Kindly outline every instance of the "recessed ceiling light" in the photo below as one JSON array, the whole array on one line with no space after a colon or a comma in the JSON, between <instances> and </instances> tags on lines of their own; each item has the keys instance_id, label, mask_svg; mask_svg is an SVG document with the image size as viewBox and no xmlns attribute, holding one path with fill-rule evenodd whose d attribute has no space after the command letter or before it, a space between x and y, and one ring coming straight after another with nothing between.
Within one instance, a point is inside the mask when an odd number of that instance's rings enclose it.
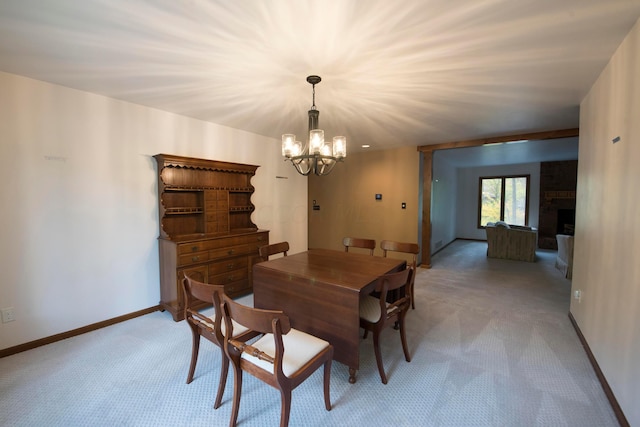
<instances>
[{"instance_id":1,"label":"recessed ceiling light","mask_svg":"<svg viewBox=\"0 0 640 427\"><path fill-rule=\"evenodd\" d=\"M365 148L370 148L370 145L366 144L364 144L360 147Z\"/></svg>"}]
</instances>

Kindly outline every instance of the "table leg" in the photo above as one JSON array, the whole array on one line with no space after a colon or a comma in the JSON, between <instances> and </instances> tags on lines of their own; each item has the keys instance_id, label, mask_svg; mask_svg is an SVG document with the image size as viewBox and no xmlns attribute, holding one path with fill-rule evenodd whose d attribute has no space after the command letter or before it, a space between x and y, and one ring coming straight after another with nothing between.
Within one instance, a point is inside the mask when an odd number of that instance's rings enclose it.
<instances>
[{"instance_id":1,"label":"table leg","mask_svg":"<svg viewBox=\"0 0 640 427\"><path fill-rule=\"evenodd\" d=\"M357 370L354 368L350 367L349 370L349 383L354 384L356 381L356 374Z\"/></svg>"}]
</instances>

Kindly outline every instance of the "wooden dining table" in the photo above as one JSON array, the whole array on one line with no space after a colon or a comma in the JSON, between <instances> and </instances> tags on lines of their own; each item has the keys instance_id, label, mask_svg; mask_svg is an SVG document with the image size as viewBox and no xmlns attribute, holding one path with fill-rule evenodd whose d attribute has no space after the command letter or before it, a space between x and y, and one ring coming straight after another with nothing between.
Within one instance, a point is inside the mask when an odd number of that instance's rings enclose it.
<instances>
[{"instance_id":1,"label":"wooden dining table","mask_svg":"<svg viewBox=\"0 0 640 427\"><path fill-rule=\"evenodd\" d=\"M282 310L289 316L292 327L314 335L331 343L334 348L334 360L349 366L349 383L355 383L357 370L359 369L359 311L360 299L372 292L377 278L384 274L405 269L406 260L374 256L356 253L323 249L312 249L304 252L259 263L253 267L253 281L254 303L255 308Z\"/></svg>"}]
</instances>

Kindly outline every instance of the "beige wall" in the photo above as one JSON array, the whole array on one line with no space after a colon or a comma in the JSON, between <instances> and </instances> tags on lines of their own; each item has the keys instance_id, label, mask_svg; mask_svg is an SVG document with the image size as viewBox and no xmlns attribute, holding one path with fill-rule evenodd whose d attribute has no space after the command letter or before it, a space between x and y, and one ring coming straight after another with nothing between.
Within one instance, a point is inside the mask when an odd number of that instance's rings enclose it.
<instances>
[{"instance_id":1,"label":"beige wall","mask_svg":"<svg viewBox=\"0 0 640 427\"><path fill-rule=\"evenodd\" d=\"M272 240L289 240L294 251L307 248L307 181L282 161L279 141L261 136L80 91L0 72L0 183L0 223L3 229L0 244L0 308L14 307L16 321L0 324L0 350L154 306L159 302L158 212L155 154L165 153L260 165L251 183L255 186L253 222L259 227L270 230Z\"/></svg>"},{"instance_id":2,"label":"beige wall","mask_svg":"<svg viewBox=\"0 0 640 427\"><path fill-rule=\"evenodd\" d=\"M345 162L337 165L330 175L320 177L314 176L309 177L309 248L342 249L342 238L348 236L375 239L377 242L376 255L383 255L378 244L383 239L420 243L418 232L419 217L418 212L419 190L418 186L420 181L419 170L420 154L415 147L405 147L397 149L349 154ZM320 206L320 210L312 210L313 200ZM382 194L382 200L375 200L375 194ZM401 209L401 202L406 202L406 209Z\"/></svg>"},{"instance_id":3,"label":"beige wall","mask_svg":"<svg viewBox=\"0 0 640 427\"><path fill-rule=\"evenodd\" d=\"M640 24L636 23L582 103L581 107L574 263L572 290L582 290L581 300L572 299L570 310L576 320L630 424L640 426L640 295L640 193L638 186L640 179ZM614 144L611 139L620 136L620 141Z\"/></svg>"}]
</instances>

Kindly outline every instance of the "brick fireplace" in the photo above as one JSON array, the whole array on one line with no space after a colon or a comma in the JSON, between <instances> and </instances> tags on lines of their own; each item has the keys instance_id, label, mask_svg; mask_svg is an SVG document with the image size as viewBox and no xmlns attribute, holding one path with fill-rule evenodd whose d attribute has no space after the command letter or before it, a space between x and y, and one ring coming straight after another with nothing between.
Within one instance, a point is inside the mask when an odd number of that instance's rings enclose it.
<instances>
[{"instance_id":1,"label":"brick fireplace","mask_svg":"<svg viewBox=\"0 0 640 427\"><path fill-rule=\"evenodd\" d=\"M540 199L538 233L538 248L557 250L556 234L573 234L575 222L575 209L576 203L575 196L577 181L577 160L570 161L542 162L540 172Z\"/></svg>"}]
</instances>

